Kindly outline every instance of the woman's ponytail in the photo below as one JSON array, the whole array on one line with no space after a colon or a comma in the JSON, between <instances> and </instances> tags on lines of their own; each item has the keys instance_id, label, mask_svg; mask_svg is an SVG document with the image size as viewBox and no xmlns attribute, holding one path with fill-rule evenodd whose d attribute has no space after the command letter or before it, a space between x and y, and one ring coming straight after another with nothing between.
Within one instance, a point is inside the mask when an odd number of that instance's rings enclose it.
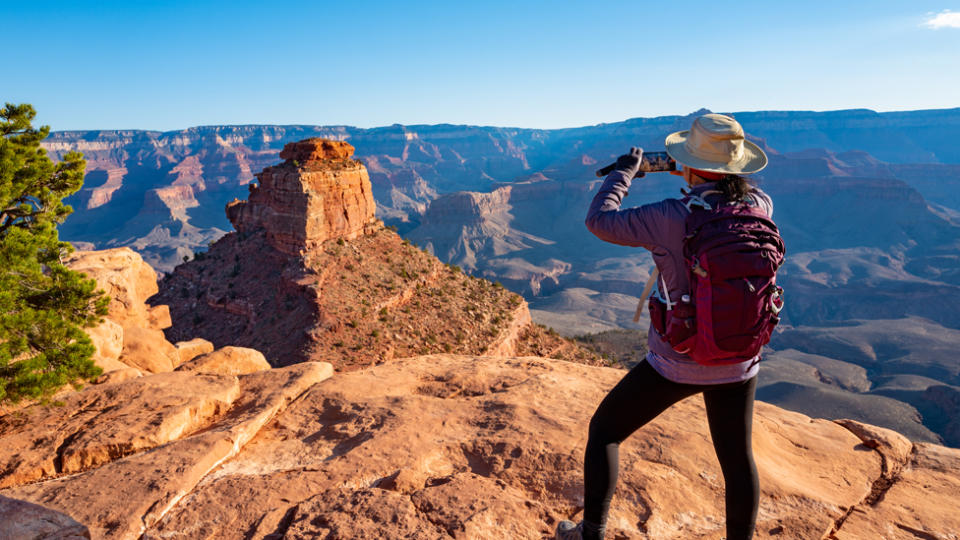
<instances>
[{"instance_id":1,"label":"woman's ponytail","mask_svg":"<svg viewBox=\"0 0 960 540\"><path fill-rule=\"evenodd\" d=\"M732 174L726 174L717 183L717 189L722 193L724 198L729 201L741 201L749 194L752 187L750 182L743 176Z\"/></svg>"}]
</instances>

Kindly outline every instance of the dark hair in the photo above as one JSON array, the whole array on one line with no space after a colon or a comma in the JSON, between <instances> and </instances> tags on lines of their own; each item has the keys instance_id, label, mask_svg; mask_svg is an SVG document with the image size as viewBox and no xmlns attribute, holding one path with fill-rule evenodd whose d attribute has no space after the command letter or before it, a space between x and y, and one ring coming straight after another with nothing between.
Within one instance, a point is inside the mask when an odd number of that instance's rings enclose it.
<instances>
[{"instance_id":1,"label":"dark hair","mask_svg":"<svg viewBox=\"0 0 960 540\"><path fill-rule=\"evenodd\" d=\"M742 176L734 174L725 174L717 183L717 188L722 194L725 199L729 201L741 201L749 194L752 188L751 182L746 178Z\"/></svg>"}]
</instances>

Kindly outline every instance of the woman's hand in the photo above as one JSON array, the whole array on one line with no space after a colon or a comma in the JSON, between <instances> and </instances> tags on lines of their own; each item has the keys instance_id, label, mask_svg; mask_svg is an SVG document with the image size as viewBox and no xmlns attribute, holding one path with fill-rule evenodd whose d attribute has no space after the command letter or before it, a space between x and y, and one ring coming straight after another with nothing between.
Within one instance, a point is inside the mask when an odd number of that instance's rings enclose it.
<instances>
[{"instance_id":1,"label":"woman's hand","mask_svg":"<svg viewBox=\"0 0 960 540\"><path fill-rule=\"evenodd\" d=\"M639 147L632 147L628 153L618 157L616 163L616 170L622 171L628 174L628 178L636 178L643 177L646 173L638 172L643 155L643 150Z\"/></svg>"}]
</instances>

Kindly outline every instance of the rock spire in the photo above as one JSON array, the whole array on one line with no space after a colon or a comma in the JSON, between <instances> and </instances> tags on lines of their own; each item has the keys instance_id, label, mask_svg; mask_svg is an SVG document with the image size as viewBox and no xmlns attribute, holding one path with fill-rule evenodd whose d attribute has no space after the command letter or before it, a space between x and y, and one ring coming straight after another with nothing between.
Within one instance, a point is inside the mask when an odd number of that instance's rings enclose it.
<instances>
[{"instance_id":1,"label":"rock spire","mask_svg":"<svg viewBox=\"0 0 960 540\"><path fill-rule=\"evenodd\" d=\"M355 148L346 142L314 138L286 144L280 156L286 162L265 169L256 175L260 184L250 184L250 194L247 201L235 200L226 206L227 216L237 231L243 234L264 228L271 246L284 254L297 255L315 248L326 240L334 238L356 238L376 227L375 206L368 174L362 163L351 158Z\"/></svg>"}]
</instances>

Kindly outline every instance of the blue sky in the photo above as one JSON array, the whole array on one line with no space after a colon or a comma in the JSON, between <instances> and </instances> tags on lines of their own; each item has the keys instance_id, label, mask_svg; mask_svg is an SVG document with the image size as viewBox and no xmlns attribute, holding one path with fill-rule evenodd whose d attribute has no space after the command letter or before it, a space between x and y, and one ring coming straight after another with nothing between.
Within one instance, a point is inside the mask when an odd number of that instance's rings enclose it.
<instances>
[{"instance_id":1,"label":"blue sky","mask_svg":"<svg viewBox=\"0 0 960 540\"><path fill-rule=\"evenodd\" d=\"M6 50L0 85L0 101L32 103L38 109L38 121L56 129L174 129L213 124L343 124L366 127L394 124L443 123L553 128L621 121L630 117L686 114L702 107L718 111L875 109L880 111L960 107L960 5L948 2L905 1L789 2L496 1L468 2L288 1L284 2L124 1L72 2L0 0Z\"/></svg>"}]
</instances>

